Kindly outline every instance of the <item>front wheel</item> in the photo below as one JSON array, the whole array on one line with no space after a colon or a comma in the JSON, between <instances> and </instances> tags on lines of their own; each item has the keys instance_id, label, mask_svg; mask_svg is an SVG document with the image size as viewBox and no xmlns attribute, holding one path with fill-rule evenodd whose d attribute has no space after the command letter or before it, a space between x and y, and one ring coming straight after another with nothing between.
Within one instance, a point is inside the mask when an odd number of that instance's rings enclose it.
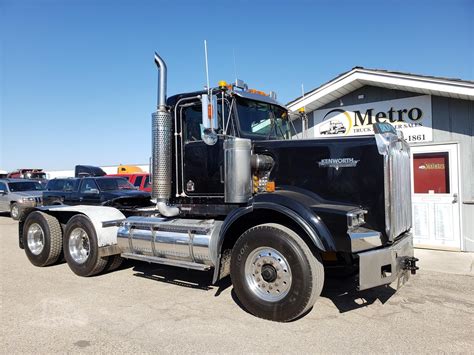
<instances>
[{"instance_id":1,"label":"front wheel","mask_svg":"<svg viewBox=\"0 0 474 355\"><path fill-rule=\"evenodd\" d=\"M251 313L262 318L281 322L290 321L300 316L310 309L320 294L324 283L324 269L319 256L313 254L306 243L293 230L278 224L262 224L246 231L238 240L233 248L231 262L231 277L236 295L246 309Z\"/></svg>"},{"instance_id":2,"label":"front wheel","mask_svg":"<svg viewBox=\"0 0 474 355\"><path fill-rule=\"evenodd\" d=\"M20 212L19 211L19 207L17 203L12 203L11 206L10 211L10 215L12 219L17 220L19 219Z\"/></svg>"}]
</instances>

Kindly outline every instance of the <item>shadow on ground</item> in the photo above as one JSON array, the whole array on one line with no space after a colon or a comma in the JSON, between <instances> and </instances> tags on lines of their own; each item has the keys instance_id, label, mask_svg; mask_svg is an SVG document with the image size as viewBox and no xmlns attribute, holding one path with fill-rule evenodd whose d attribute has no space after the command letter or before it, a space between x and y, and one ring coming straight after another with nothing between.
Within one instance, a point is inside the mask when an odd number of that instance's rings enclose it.
<instances>
[{"instance_id":1,"label":"shadow on ground","mask_svg":"<svg viewBox=\"0 0 474 355\"><path fill-rule=\"evenodd\" d=\"M321 296L322 297L330 299L338 309L340 313L344 313L350 311L371 305L378 300L383 304L385 303L395 294L396 290L389 286L383 286L361 291L357 291L357 287L358 283L355 276L347 277L332 277L326 277L324 287Z\"/></svg>"},{"instance_id":2,"label":"shadow on ground","mask_svg":"<svg viewBox=\"0 0 474 355\"><path fill-rule=\"evenodd\" d=\"M321 296L330 300L336 306L340 313L343 313L371 305L378 300L384 305L397 290L390 287L379 287L362 291L357 291L357 281L354 276L346 277L330 275L326 275L325 284ZM218 297L223 291L232 286L230 277L225 278L213 285L212 280L213 273L193 270L185 270L171 266L134 262L133 268L134 276L151 280L204 291L210 291L215 290L214 296ZM238 299L233 289L231 295L234 301L241 308L246 311Z\"/></svg>"}]
</instances>

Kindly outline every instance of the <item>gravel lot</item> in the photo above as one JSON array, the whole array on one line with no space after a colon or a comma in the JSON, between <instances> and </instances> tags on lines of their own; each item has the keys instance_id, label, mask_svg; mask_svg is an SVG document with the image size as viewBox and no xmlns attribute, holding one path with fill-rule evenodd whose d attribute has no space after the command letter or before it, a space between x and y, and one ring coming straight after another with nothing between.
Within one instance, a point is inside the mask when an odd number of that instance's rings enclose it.
<instances>
[{"instance_id":1,"label":"gravel lot","mask_svg":"<svg viewBox=\"0 0 474 355\"><path fill-rule=\"evenodd\" d=\"M469 353L474 350L474 277L422 271L396 292L391 288L380 288L357 293L351 280L327 279L322 295L311 312L303 318L287 324L276 323L255 318L241 309L228 280L216 286L210 284L210 274L133 262L112 273L90 278L76 277L65 264L44 268L33 267L17 244L17 223L6 216L0 216L0 271L1 353L115 352L230 353L250 352L255 353L377 353L381 352L400 353L458 352Z\"/></svg>"}]
</instances>

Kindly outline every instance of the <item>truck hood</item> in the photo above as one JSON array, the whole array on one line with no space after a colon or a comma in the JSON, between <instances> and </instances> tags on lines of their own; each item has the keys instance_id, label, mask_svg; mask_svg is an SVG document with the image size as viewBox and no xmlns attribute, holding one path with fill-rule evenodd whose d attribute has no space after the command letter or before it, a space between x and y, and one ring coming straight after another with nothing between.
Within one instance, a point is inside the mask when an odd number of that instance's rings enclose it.
<instances>
[{"instance_id":1,"label":"truck hood","mask_svg":"<svg viewBox=\"0 0 474 355\"><path fill-rule=\"evenodd\" d=\"M102 204L105 206L113 206L117 208L125 208L130 209L140 207L146 207L152 205L151 200L151 195L146 192L135 190L120 190L118 191L108 191L106 197L107 201Z\"/></svg>"},{"instance_id":2,"label":"truck hood","mask_svg":"<svg viewBox=\"0 0 474 355\"><path fill-rule=\"evenodd\" d=\"M112 191L105 191L104 194L113 198L116 197L138 197L149 198L150 194L146 192L137 190L116 190Z\"/></svg>"},{"instance_id":3,"label":"truck hood","mask_svg":"<svg viewBox=\"0 0 474 355\"><path fill-rule=\"evenodd\" d=\"M329 208L333 205L347 205L358 206L368 211L366 219L371 229L385 231L384 204L384 171L383 156L379 154L374 136L362 136L347 138L329 138L305 140L263 141L253 141L255 154L265 154L273 157L275 163L269 179L275 181L276 187L283 186L290 186L309 191L317 195L321 201L321 205L311 207L316 210Z\"/></svg>"}]
</instances>

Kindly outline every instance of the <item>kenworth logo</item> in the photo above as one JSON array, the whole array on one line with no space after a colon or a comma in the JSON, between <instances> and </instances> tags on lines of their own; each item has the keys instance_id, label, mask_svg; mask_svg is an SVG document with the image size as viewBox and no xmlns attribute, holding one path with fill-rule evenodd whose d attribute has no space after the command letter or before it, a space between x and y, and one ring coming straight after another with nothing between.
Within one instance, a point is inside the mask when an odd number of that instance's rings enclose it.
<instances>
[{"instance_id":1,"label":"kenworth logo","mask_svg":"<svg viewBox=\"0 0 474 355\"><path fill-rule=\"evenodd\" d=\"M322 159L322 160L318 162L318 166L321 167L330 167L338 169L338 168L343 167L356 167L358 163L361 160L356 160L353 158L333 158L331 159Z\"/></svg>"}]
</instances>

